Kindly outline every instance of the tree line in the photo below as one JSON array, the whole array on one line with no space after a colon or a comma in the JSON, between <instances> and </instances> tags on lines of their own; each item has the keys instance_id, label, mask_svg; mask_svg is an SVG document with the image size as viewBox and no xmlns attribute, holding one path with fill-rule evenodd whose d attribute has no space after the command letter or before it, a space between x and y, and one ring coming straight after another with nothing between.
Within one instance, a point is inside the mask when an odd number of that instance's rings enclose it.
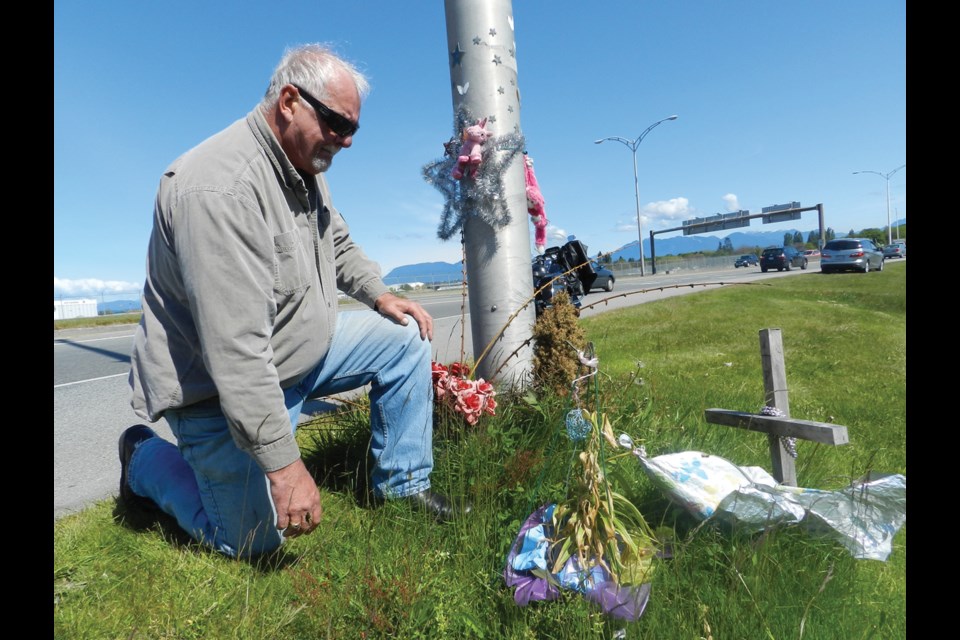
<instances>
[{"instance_id":1,"label":"tree line","mask_svg":"<svg viewBox=\"0 0 960 640\"><path fill-rule=\"evenodd\" d=\"M715 251L699 251L688 254L682 256L698 255L707 256L728 256L746 254L751 254L759 255L763 248L758 246L734 246L731 240L728 236L720 241ZM819 249L819 230L811 230L805 239L801 231L783 233L783 246L792 246L798 250ZM887 244L887 228L868 228L857 231L851 228L846 236L853 237L866 238L872 240L877 246L881 247ZM896 238L906 240L906 225L902 224L892 229L891 234ZM597 261L604 264L611 264L613 260L611 254L598 253ZM824 244L836 238L836 233L833 229L828 227L824 232ZM637 262L636 258L626 258L620 257L616 262Z\"/></svg>"}]
</instances>

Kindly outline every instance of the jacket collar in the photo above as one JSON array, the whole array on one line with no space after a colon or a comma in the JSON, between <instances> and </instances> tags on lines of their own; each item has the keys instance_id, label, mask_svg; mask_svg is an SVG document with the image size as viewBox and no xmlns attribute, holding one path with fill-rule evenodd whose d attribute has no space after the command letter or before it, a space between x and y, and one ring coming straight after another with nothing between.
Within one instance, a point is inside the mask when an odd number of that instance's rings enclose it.
<instances>
[{"instance_id":1,"label":"jacket collar","mask_svg":"<svg viewBox=\"0 0 960 640\"><path fill-rule=\"evenodd\" d=\"M247 122L253 134L269 159L286 188L291 189L305 208L309 209L309 196L307 187L303 179L293 166L267 122L258 104L246 117Z\"/></svg>"}]
</instances>

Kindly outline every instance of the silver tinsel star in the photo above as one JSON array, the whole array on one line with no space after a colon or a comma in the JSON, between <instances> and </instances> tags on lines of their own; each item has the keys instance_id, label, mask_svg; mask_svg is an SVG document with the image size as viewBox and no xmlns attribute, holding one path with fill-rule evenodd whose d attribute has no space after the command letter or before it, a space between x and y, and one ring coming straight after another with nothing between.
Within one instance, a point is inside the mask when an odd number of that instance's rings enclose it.
<instances>
[{"instance_id":1,"label":"silver tinsel star","mask_svg":"<svg viewBox=\"0 0 960 640\"><path fill-rule=\"evenodd\" d=\"M477 119L462 106L456 114L454 125L454 136L444 144L444 157L423 166L422 173L425 180L440 191L445 201L438 233L439 239L448 240L463 228L467 216L475 216L495 228L506 226L511 220L504 193L503 174L524 146L524 138L519 132L489 138L484 145L483 158L475 177L457 180L452 177L452 171L456 163L461 131Z\"/></svg>"},{"instance_id":2,"label":"silver tinsel star","mask_svg":"<svg viewBox=\"0 0 960 640\"><path fill-rule=\"evenodd\" d=\"M444 148L444 155L447 157L455 157L457 154L459 149L460 143L459 139L453 136L451 139L443 144Z\"/></svg>"}]
</instances>

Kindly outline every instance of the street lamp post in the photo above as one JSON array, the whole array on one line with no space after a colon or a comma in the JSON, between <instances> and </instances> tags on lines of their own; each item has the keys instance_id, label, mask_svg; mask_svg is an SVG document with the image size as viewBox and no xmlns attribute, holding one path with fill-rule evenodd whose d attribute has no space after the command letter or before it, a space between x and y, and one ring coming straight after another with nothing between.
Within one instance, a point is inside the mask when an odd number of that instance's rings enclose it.
<instances>
[{"instance_id":1,"label":"street lamp post","mask_svg":"<svg viewBox=\"0 0 960 640\"><path fill-rule=\"evenodd\" d=\"M898 171L906 166L905 164L885 174L875 171L866 170L853 172L853 174L869 173L877 175L884 179L886 183L886 206L887 216L888 238L888 244L892 244L891 220L890 213L889 178Z\"/></svg>"},{"instance_id":2,"label":"street lamp post","mask_svg":"<svg viewBox=\"0 0 960 640\"><path fill-rule=\"evenodd\" d=\"M642 244L643 240L642 231L638 179L636 151L639 145L650 131L663 122L669 120L675 120L679 117L676 115L671 115L652 124L643 131L637 138L632 141L621 137L609 137L602 139L595 140L595 144L600 144L606 141L610 140L619 142L631 149L633 156L633 164L635 188L637 222L638 230L640 273L641 277L645 275L644 266L644 257Z\"/></svg>"}]
</instances>

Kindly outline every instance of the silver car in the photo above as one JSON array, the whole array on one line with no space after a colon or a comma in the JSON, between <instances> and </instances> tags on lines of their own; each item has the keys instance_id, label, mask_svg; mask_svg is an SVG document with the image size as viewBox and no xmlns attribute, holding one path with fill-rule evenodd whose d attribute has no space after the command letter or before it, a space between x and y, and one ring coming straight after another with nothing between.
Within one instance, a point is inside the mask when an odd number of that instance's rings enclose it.
<instances>
[{"instance_id":1,"label":"silver car","mask_svg":"<svg viewBox=\"0 0 960 640\"><path fill-rule=\"evenodd\" d=\"M841 239L837 239L827 242L822 249L820 263L822 273L830 273L839 271L852 270L867 273L871 270L882 271L884 264L884 255L882 250L869 239L848 237Z\"/></svg>"},{"instance_id":2,"label":"silver car","mask_svg":"<svg viewBox=\"0 0 960 640\"><path fill-rule=\"evenodd\" d=\"M906 250L906 246L904 243L896 242L895 243L888 245L883 248L883 253L885 258L905 258Z\"/></svg>"}]
</instances>

